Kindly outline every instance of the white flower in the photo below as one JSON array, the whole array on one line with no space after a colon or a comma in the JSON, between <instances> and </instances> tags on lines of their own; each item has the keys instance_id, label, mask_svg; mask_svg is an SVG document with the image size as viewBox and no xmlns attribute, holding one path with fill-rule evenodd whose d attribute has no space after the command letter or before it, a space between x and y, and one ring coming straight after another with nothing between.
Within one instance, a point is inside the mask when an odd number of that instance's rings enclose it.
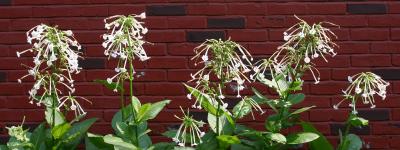
<instances>
[{"instance_id":1,"label":"white flower","mask_svg":"<svg viewBox=\"0 0 400 150\"><path fill-rule=\"evenodd\" d=\"M345 98L336 105L340 105L344 100L351 100L351 105L349 106L353 108L353 112L356 112L355 104L359 98L360 99L361 99L364 104L370 104L371 108L375 108L375 100L374 95L376 94L382 98L383 101L386 97L386 87L389 86L389 83L385 81L379 76L373 73L369 72L364 72L351 76L349 76L348 79L351 84L350 85L347 89L343 91L344 95Z\"/></svg>"},{"instance_id":2,"label":"white flower","mask_svg":"<svg viewBox=\"0 0 400 150\"><path fill-rule=\"evenodd\" d=\"M182 121L182 123L179 127L177 132L174 138L172 138L174 142L176 142L178 145L183 147L184 146L188 143L193 146L202 143L202 139L201 139L204 135L205 133L200 130L200 127L204 127L203 126L205 123L201 121L198 121L192 118L189 113L189 109L185 114L185 111L181 108L183 115L183 117L174 116L178 119Z\"/></svg>"},{"instance_id":3,"label":"white flower","mask_svg":"<svg viewBox=\"0 0 400 150\"><path fill-rule=\"evenodd\" d=\"M202 58L202 59L204 62L208 61L208 56L207 55L203 55Z\"/></svg>"},{"instance_id":4,"label":"white flower","mask_svg":"<svg viewBox=\"0 0 400 150\"><path fill-rule=\"evenodd\" d=\"M78 51L81 46L77 41L70 30L64 31L60 30L55 27L48 26L43 24L34 27L26 33L28 43L33 44L32 48L17 53L18 58L19 56L27 52L34 52L33 62L34 66L30 66L27 74L20 78L17 82L22 82L22 79L31 76L36 80L32 88L29 92L30 104L35 100L37 106L41 106L41 104L48 105L47 99L47 95L51 95L55 94L60 108L66 106L69 102L77 106L81 106L76 102L71 102L70 98L66 101L62 103L64 93L68 93L70 94L75 92L72 76L71 74L75 74L79 73L81 69L78 65L78 60L80 52ZM82 115L83 109L82 110L76 115ZM78 47L78 50L77 50L73 47ZM68 95L68 97L73 97L74 96ZM61 85L64 88L60 88Z\"/></svg>"},{"instance_id":5,"label":"white flower","mask_svg":"<svg viewBox=\"0 0 400 150\"><path fill-rule=\"evenodd\" d=\"M133 76L134 72L127 72L128 69L125 67L130 67L130 64L132 64L134 59L137 58L141 61L145 61L149 59L145 51L143 45L147 42L143 40L143 35L147 33L148 29L142 26L145 24L137 19L146 19L146 13L142 13L139 15L132 15L126 16L118 15L109 17L104 20L106 29L111 30L102 36L104 40L102 44L103 48L105 48L104 54L110 58L118 58L120 62L116 68L117 75L113 76L110 80L116 78L117 85L122 84L123 81L131 76Z\"/></svg>"},{"instance_id":6,"label":"white flower","mask_svg":"<svg viewBox=\"0 0 400 150\"><path fill-rule=\"evenodd\" d=\"M285 35L284 37L284 41L288 41L291 37L290 35Z\"/></svg>"},{"instance_id":7,"label":"white flower","mask_svg":"<svg viewBox=\"0 0 400 150\"><path fill-rule=\"evenodd\" d=\"M145 19L146 17L146 13L144 12L137 16L138 17L142 19Z\"/></svg>"},{"instance_id":8,"label":"white flower","mask_svg":"<svg viewBox=\"0 0 400 150\"><path fill-rule=\"evenodd\" d=\"M304 60L305 63L310 63L310 58L309 57L305 57Z\"/></svg>"}]
</instances>

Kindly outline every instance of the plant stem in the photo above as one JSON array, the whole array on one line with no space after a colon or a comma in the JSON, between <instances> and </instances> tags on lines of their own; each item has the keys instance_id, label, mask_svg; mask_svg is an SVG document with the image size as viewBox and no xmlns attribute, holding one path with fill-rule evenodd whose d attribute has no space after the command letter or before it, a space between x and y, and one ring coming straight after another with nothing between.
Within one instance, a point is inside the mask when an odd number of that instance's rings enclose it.
<instances>
[{"instance_id":1,"label":"plant stem","mask_svg":"<svg viewBox=\"0 0 400 150\"><path fill-rule=\"evenodd\" d=\"M120 91L121 106L122 120L125 120L126 118L125 113L123 108L125 107L125 104L124 91Z\"/></svg>"},{"instance_id":2,"label":"plant stem","mask_svg":"<svg viewBox=\"0 0 400 150\"><path fill-rule=\"evenodd\" d=\"M130 67L129 75L130 85L130 91L131 105L132 109L131 109L134 121L136 122L136 116L135 112L136 113L134 109L136 107L132 106L134 105L133 98L133 81L134 75L133 64L132 60L129 61ZM136 142L135 144L139 147L141 146L139 146L138 129L138 125L140 124L135 124L135 142Z\"/></svg>"}]
</instances>

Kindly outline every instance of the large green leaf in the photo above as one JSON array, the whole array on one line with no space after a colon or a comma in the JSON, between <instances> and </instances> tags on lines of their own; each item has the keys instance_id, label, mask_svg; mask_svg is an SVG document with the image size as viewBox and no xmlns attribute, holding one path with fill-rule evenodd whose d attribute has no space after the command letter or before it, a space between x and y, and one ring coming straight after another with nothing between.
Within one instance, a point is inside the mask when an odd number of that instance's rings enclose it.
<instances>
[{"instance_id":1,"label":"large green leaf","mask_svg":"<svg viewBox=\"0 0 400 150\"><path fill-rule=\"evenodd\" d=\"M53 139L58 139L62 137L71 127L72 126L68 123L65 123L58 125L52 128L51 130L52 136L55 138Z\"/></svg>"},{"instance_id":2,"label":"large green leaf","mask_svg":"<svg viewBox=\"0 0 400 150\"><path fill-rule=\"evenodd\" d=\"M164 142L159 142L161 143L157 143L152 146L153 148L153 150L173 150L176 144L177 143L171 143L173 142L168 143Z\"/></svg>"},{"instance_id":3,"label":"large green leaf","mask_svg":"<svg viewBox=\"0 0 400 150\"><path fill-rule=\"evenodd\" d=\"M268 133L264 136L267 138L275 142L285 144L286 142L286 137L283 135L279 133Z\"/></svg>"},{"instance_id":4,"label":"large green leaf","mask_svg":"<svg viewBox=\"0 0 400 150\"><path fill-rule=\"evenodd\" d=\"M65 118L61 112L57 110L55 110L51 108L47 107L45 113L45 118L48 124L53 124L53 117L54 119L54 126L57 126L62 124L66 122Z\"/></svg>"},{"instance_id":5,"label":"large green leaf","mask_svg":"<svg viewBox=\"0 0 400 150\"><path fill-rule=\"evenodd\" d=\"M31 137L30 138L30 142L34 145L35 149L41 149L41 146L44 146L44 142L46 138L46 134L45 123L41 123L38 127L36 127L32 133Z\"/></svg>"},{"instance_id":6,"label":"large green leaf","mask_svg":"<svg viewBox=\"0 0 400 150\"><path fill-rule=\"evenodd\" d=\"M103 137L105 143L107 143L113 145L115 150L137 150L138 148L132 144L124 141L121 139L122 138L116 137L110 134Z\"/></svg>"},{"instance_id":7,"label":"large green leaf","mask_svg":"<svg viewBox=\"0 0 400 150\"><path fill-rule=\"evenodd\" d=\"M351 125L357 127L364 126L368 125L368 120L365 119L360 117L355 116L351 116L350 121Z\"/></svg>"},{"instance_id":8,"label":"large green leaf","mask_svg":"<svg viewBox=\"0 0 400 150\"><path fill-rule=\"evenodd\" d=\"M226 121L225 115L218 117L217 117L214 115L210 113L208 113L208 122L210 127L214 132L215 133L222 133L223 129L225 125ZM218 118L219 122L219 126L217 130L217 125L216 123Z\"/></svg>"},{"instance_id":9,"label":"large green leaf","mask_svg":"<svg viewBox=\"0 0 400 150\"><path fill-rule=\"evenodd\" d=\"M307 144L310 146L308 148L311 150L322 150L320 149L327 150L334 150L333 146L332 146L323 134L316 129L312 124L305 122L301 122L301 125L304 131L307 132L311 132L319 135L319 138Z\"/></svg>"},{"instance_id":10,"label":"large green leaf","mask_svg":"<svg viewBox=\"0 0 400 150\"><path fill-rule=\"evenodd\" d=\"M308 132L303 132L299 133L291 134L286 137L287 141L287 144L301 144L305 143L310 142L317 139L318 137L319 139L319 135L314 133Z\"/></svg>"},{"instance_id":11,"label":"large green leaf","mask_svg":"<svg viewBox=\"0 0 400 150\"><path fill-rule=\"evenodd\" d=\"M291 94L288 96L288 100L292 105L297 104L303 101L305 97L305 95L301 93L297 93L299 94Z\"/></svg>"},{"instance_id":12,"label":"large green leaf","mask_svg":"<svg viewBox=\"0 0 400 150\"><path fill-rule=\"evenodd\" d=\"M87 133L87 136L85 138L85 146L87 150L113 150L113 145L105 143L103 137L103 136L90 133Z\"/></svg>"},{"instance_id":13,"label":"large green leaf","mask_svg":"<svg viewBox=\"0 0 400 150\"><path fill-rule=\"evenodd\" d=\"M97 119L95 118L91 118L78 123L73 124L69 131L66 134L65 133L61 139L63 144L61 144L61 147L63 147L63 149L75 149L76 147L80 142L86 134L87 131L90 127Z\"/></svg>"},{"instance_id":14,"label":"large green leaf","mask_svg":"<svg viewBox=\"0 0 400 150\"><path fill-rule=\"evenodd\" d=\"M232 109L233 115L234 117L239 119L244 117L245 116L250 113L252 108L250 104L247 103L243 100L242 100L234 106L233 111Z\"/></svg>"},{"instance_id":15,"label":"large green leaf","mask_svg":"<svg viewBox=\"0 0 400 150\"><path fill-rule=\"evenodd\" d=\"M113 82L109 83L105 80L95 80L93 81L101 84L102 84L106 87L111 90L117 89L119 92L123 92L124 91L123 86L122 84L118 84L118 86L116 82Z\"/></svg>"},{"instance_id":16,"label":"large green leaf","mask_svg":"<svg viewBox=\"0 0 400 150\"><path fill-rule=\"evenodd\" d=\"M362 147L362 142L360 138L356 135L352 134L348 134L347 136L346 134L345 140L343 144L343 147L339 150L360 150Z\"/></svg>"},{"instance_id":17,"label":"large green leaf","mask_svg":"<svg viewBox=\"0 0 400 150\"><path fill-rule=\"evenodd\" d=\"M141 105L141 103L139 99L137 97L133 96L132 95L131 99L135 112L138 113L140 109Z\"/></svg>"},{"instance_id":18,"label":"large green leaf","mask_svg":"<svg viewBox=\"0 0 400 150\"><path fill-rule=\"evenodd\" d=\"M291 113L291 115L299 114L308 110L315 107L316 106L309 106L311 107L306 107L298 109Z\"/></svg>"},{"instance_id":19,"label":"large green leaf","mask_svg":"<svg viewBox=\"0 0 400 150\"><path fill-rule=\"evenodd\" d=\"M123 112L127 112L126 116L132 115L132 105L130 104L127 106L122 108L114 114L114 115L111 122L112 128L115 129L113 130L117 132L118 130L116 126L117 122L123 122L122 116L122 110L124 110Z\"/></svg>"},{"instance_id":20,"label":"large green leaf","mask_svg":"<svg viewBox=\"0 0 400 150\"><path fill-rule=\"evenodd\" d=\"M237 136L225 135L221 135L216 137L219 143L219 148L222 149L227 149L233 144L239 144L240 142L239 138Z\"/></svg>"},{"instance_id":21,"label":"large green leaf","mask_svg":"<svg viewBox=\"0 0 400 150\"><path fill-rule=\"evenodd\" d=\"M142 122L147 120L154 119L158 114L165 106L166 105L170 103L170 100L165 100L151 104L149 102L148 104L144 104L140 109L138 115L137 122Z\"/></svg>"}]
</instances>

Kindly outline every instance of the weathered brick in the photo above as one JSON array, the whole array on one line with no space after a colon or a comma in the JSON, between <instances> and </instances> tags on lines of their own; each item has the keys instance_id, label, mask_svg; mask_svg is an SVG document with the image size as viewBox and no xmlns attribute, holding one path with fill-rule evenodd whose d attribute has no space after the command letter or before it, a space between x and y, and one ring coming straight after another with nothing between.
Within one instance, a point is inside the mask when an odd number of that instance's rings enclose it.
<instances>
[{"instance_id":1,"label":"weathered brick","mask_svg":"<svg viewBox=\"0 0 400 150\"><path fill-rule=\"evenodd\" d=\"M350 133L353 133L359 135L369 135L371 132L370 126L365 126L361 128L352 128L350 129ZM339 135L339 131L340 129L343 134L345 130L345 128L346 128L344 124L339 124L335 123L330 125L331 133L334 135Z\"/></svg>"},{"instance_id":2,"label":"weathered brick","mask_svg":"<svg viewBox=\"0 0 400 150\"><path fill-rule=\"evenodd\" d=\"M241 18L208 18L208 25L207 23L208 28L244 28L245 26L245 19L240 17Z\"/></svg>"},{"instance_id":3,"label":"weathered brick","mask_svg":"<svg viewBox=\"0 0 400 150\"><path fill-rule=\"evenodd\" d=\"M359 110L358 112L360 117L362 117L370 121L386 121L390 120L390 111L386 109L373 109L369 110Z\"/></svg>"},{"instance_id":4,"label":"weathered brick","mask_svg":"<svg viewBox=\"0 0 400 150\"><path fill-rule=\"evenodd\" d=\"M374 69L371 71L378 75L382 77L385 80L400 80L400 69Z\"/></svg>"},{"instance_id":5,"label":"weathered brick","mask_svg":"<svg viewBox=\"0 0 400 150\"><path fill-rule=\"evenodd\" d=\"M351 3L353 4L347 4L347 12L353 14L383 14L387 13L387 6L384 4L355 4Z\"/></svg>"},{"instance_id":6,"label":"weathered brick","mask_svg":"<svg viewBox=\"0 0 400 150\"><path fill-rule=\"evenodd\" d=\"M11 5L12 0L0 0L0 6L7 6Z\"/></svg>"},{"instance_id":7,"label":"weathered brick","mask_svg":"<svg viewBox=\"0 0 400 150\"><path fill-rule=\"evenodd\" d=\"M104 69L105 67L105 63L104 59L98 58L87 58L83 60L80 60L79 62L79 66L80 66L85 69Z\"/></svg>"},{"instance_id":8,"label":"weathered brick","mask_svg":"<svg viewBox=\"0 0 400 150\"><path fill-rule=\"evenodd\" d=\"M146 11L147 15L152 16L181 16L186 15L186 9L184 5L155 5L151 6L148 6L146 7Z\"/></svg>"},{"instance_id":9,"label":"weathered brick","mask_svg":"<svg viewBox=\"0 0 400 150\"><path fill-rule=\"evenodd\" d=\"M224 31L188 31L186 34L186 40L190 42L203 42L207 39L225 39L225 35Z\"/></svg>"}]
</instances>

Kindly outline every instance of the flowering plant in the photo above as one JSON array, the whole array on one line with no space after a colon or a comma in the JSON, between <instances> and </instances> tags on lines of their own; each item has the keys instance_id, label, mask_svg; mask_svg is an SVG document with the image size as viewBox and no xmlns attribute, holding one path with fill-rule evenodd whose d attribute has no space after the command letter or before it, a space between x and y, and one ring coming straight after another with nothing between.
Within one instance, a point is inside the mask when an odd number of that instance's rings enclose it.
<instances>
[{"instance_id":1,"label":"flowering plant","mask_svg":"<svg viewBox=\"0 0 400 150\"><path fill-rule=\"evenodd\" d=\"M73 95L75 91L74 85L74 81L71 74L75 74L79 73L81 68L77 65L80 52L78 51L81 47L74 37L73 33L69 30L65 31L60 30L55 27L48 26L44 24L36 26L27 32L27 39L28 43L33 44L32 48L17 53L18 57L27 52L32 52L35 54L33 62L34 66L28 66L28 74L19 79L18 82L21 83L23 79L32 76L35 81L33 87L29 92L30 104L34 103L38 106L44 105L46 107L45 112L45 117L50 129L46 129L45 122L40 125L31 133L27 130L23 130L22 126L8 128L10 136L12 137L7 145L8 149L17 149L21 148L25 149L74 149L83 137L90 126L94 123L96 119L89 119L79 123L73 123L78 121L86 115L86 113L79 103L78 99L89 101L83 97ZM65 117L68 111L75 111L75 119L69 122Z\"/></svg>"},{"instance_id":2,"label":"flowering plant","mask_svg":"<svg viewBox=\"0 0 400 150\"><path fill-rule=\"evenodd\" d=\"M88 134L86 149L100 149L104 147L118 149L152 149L154 147L148 134L151 130L147 128L147 120L154 119L170 100L166 100L154 103L150 103L142 104L133 94L133 83L135 72L133 64L133 60L137 58L141 61L145 61L149 59L143 47L143 44L148 43L142 39L144 35L148 31L138 19L145 19L146 17L145 13L138 15L130 15L126 16L120 15L112 16L104 19L106 29L111 30L110 32L103 35L104 42L102 44L105 49L104 54L110 58L114 58L118 59L118 66L114 69L117 74L112 77L105 80L96 80L116 92L120 92L121 104L121 110L115 114L112 120L112 126L116 135L109 134L103 137L103 136L92 134ZM126 80L129 80L129 98L132 103L125 107L125 97L123 85Z\"/></svg>"}]
</instances>

